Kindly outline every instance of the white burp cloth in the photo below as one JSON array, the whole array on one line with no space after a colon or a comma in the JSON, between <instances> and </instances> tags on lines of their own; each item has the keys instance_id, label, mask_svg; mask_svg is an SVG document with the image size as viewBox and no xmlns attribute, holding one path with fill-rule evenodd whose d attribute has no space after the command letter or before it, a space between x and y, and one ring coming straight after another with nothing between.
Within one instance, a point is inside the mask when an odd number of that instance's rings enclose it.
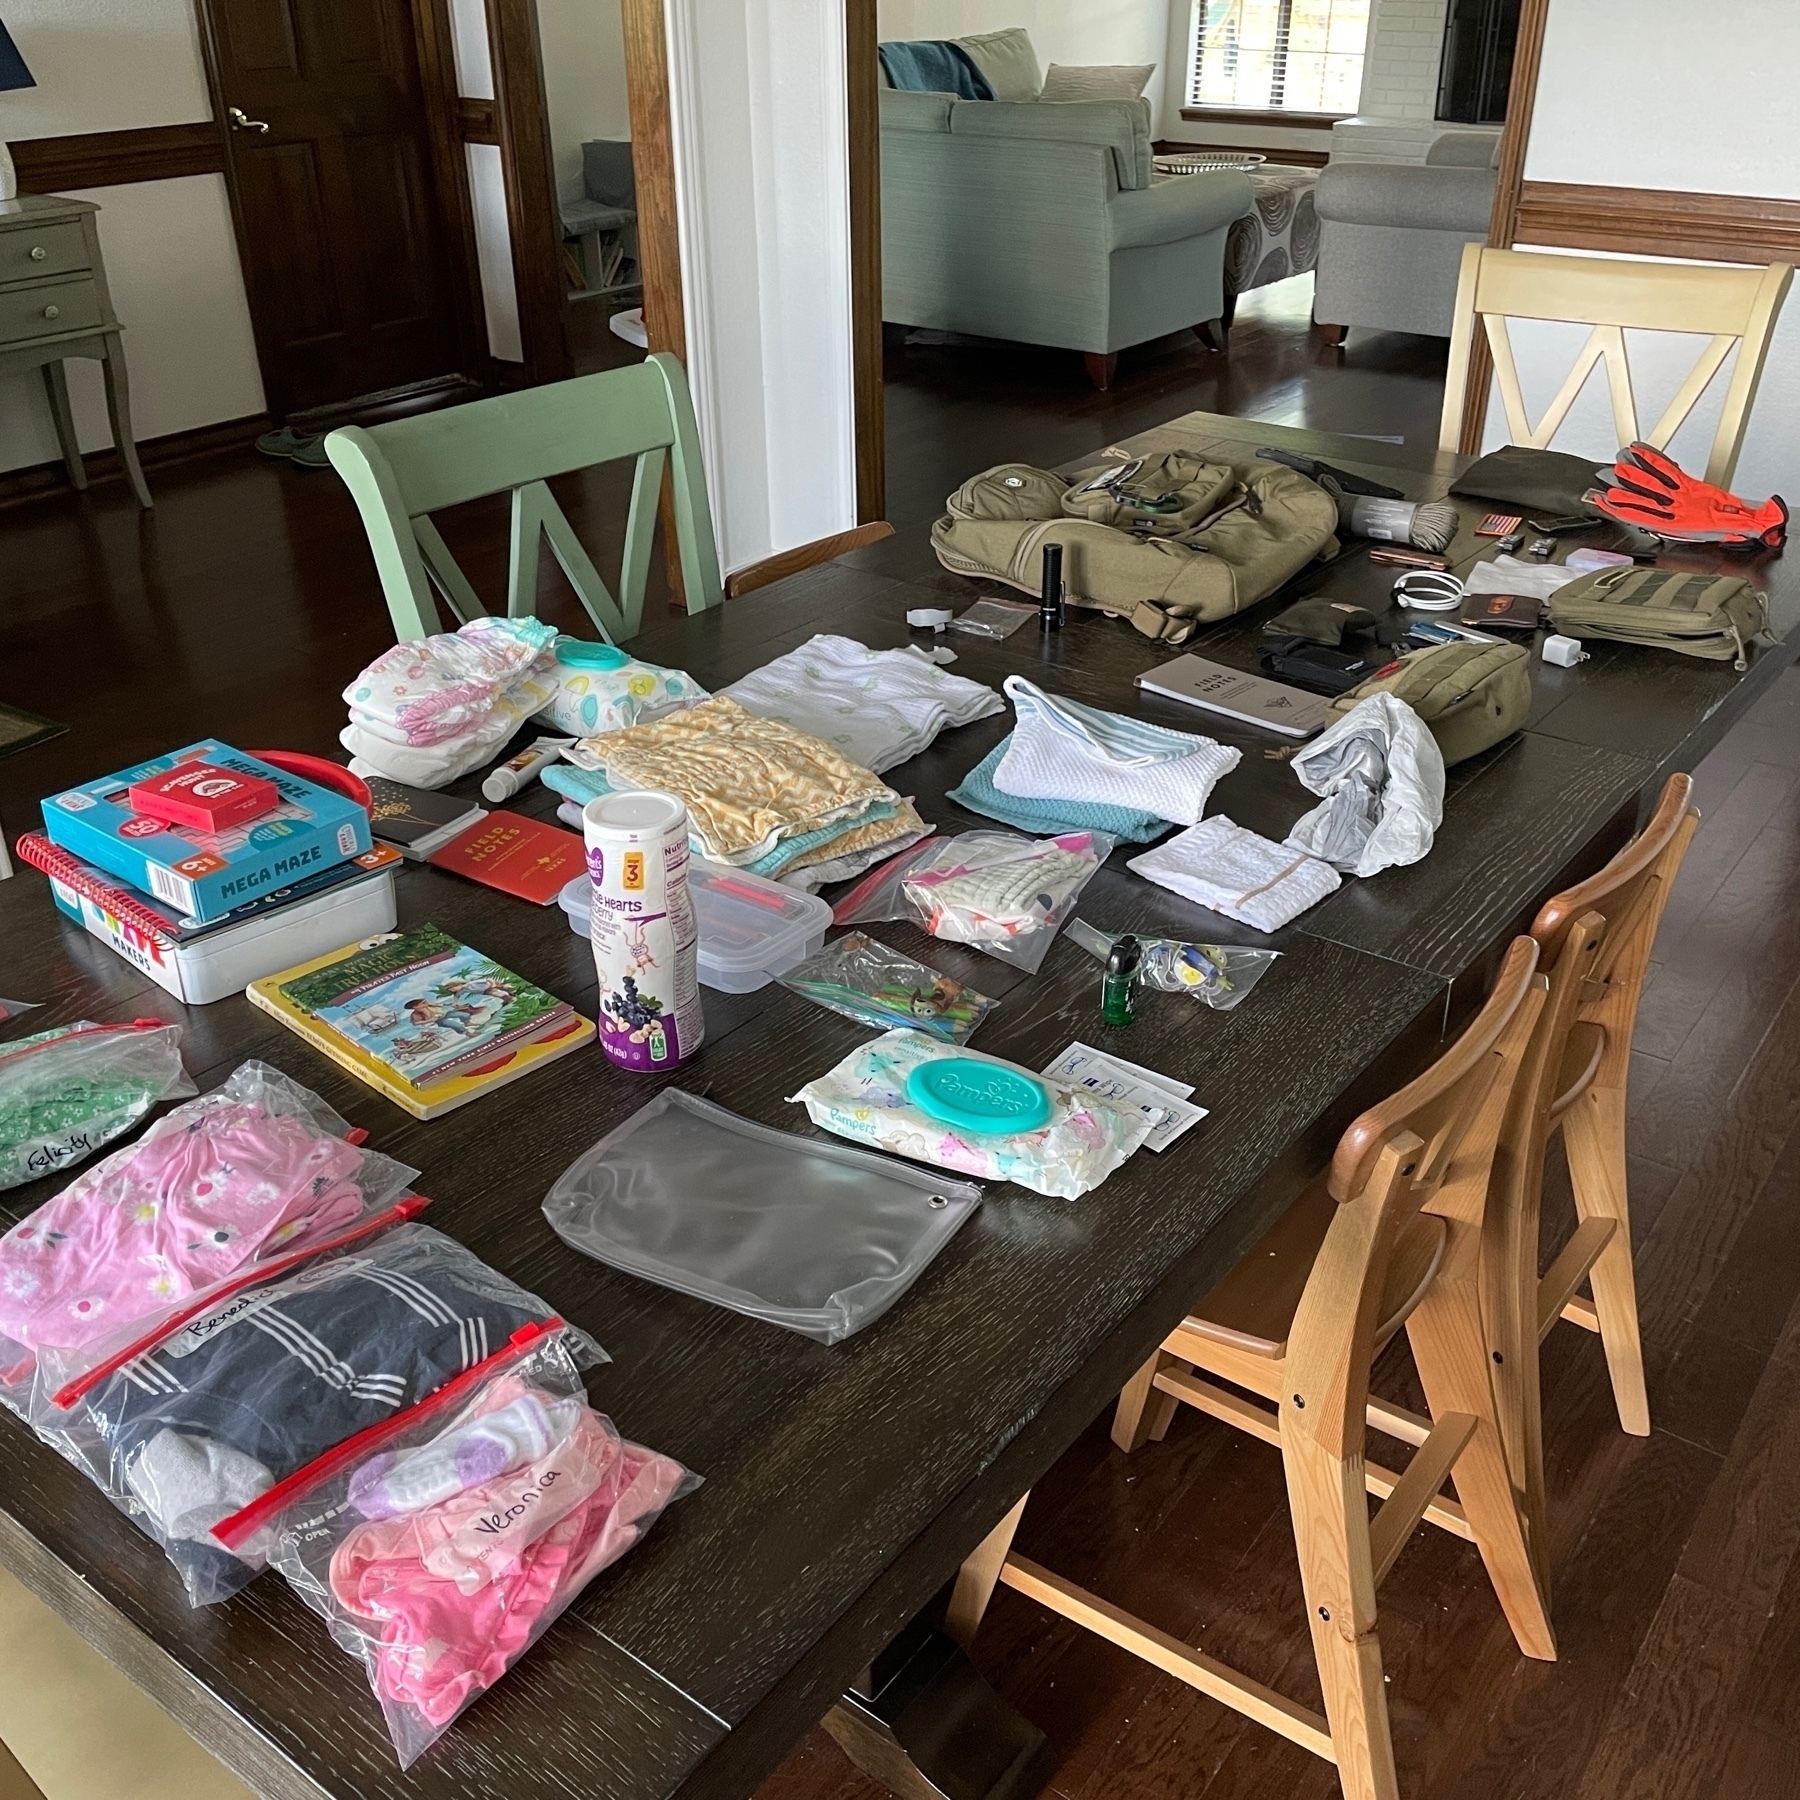
<instances>
[{"instance_id":1,"label":"white burp cloth","mask_svg":"<svg viewBox=\"0 0 1800 1800\"><path fill-rule=\"evenodd\" d=\"M1218 780L1238 764L1242 752L1209 739L1103 711L1048 694L1023 678L1012 674L1002 685L1016 707L1017 723L1008 748L994 772L994 784L1003 793L1025 798L1074 800L1123 807L1185 825L1197 824Z\"/></svg>"},{"instance_id":2,"label":"white burp cloth","mask_svg":"<svg viewBox=\"0 0 1800 1800\"><path fill-rule=\"evenodd\" d=\"M1187 830L1128 862L1129 869L1207 908L1265 932L1275 931L1339 887L1340 875L1325 862L1247 831L1221 814Z\"/></svg>"},{"instance_id":3,"label":"white burp cloth","mask_svg":"<svg viewBox=\"0 0 1800 1800\"><path fill-rule=\"evenodd\" d=\"M923 650L913 647L877 652L850 638L821 634L720 691L748 710L819 738L870 771L880 773L924 751L942 730L997 713L1004 707L999 695L983 684L943 672Z\"/></svg>"}]
</instances>

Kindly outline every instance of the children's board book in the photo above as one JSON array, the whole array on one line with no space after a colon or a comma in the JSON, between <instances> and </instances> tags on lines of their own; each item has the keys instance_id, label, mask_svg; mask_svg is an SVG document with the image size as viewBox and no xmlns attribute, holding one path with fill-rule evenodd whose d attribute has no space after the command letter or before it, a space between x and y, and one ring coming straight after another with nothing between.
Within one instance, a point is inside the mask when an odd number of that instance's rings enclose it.
<instances>
[{"instance_id":1,"label":"children's board book","mask_svg":"<svg viewBox=\"0 0 1800 1800\"><path fill-rule=\"evenodd\" d=\"M45 830L53 843L200 922L220 921L249 901L331 865L367 853L373 846L368 813L353 800L210 739L44 799L42 806ZM257 817L217 829L173 823L133 811L129 789L195 761L273 784L279 804Z\"/></svg>"},{"instance_id":2,"label":"children's board book","mask_svg":"<svg viewBox=\"0 0 1800 1800\"><path fill-rule=\"evenodd\" d=\"M246 995L302 1037L419 1118L434 1117L557 1058L593 1038L595 1026L558 999L429 924L406 932L342 949L250 984Z\"/></svg>"}]
</instances>

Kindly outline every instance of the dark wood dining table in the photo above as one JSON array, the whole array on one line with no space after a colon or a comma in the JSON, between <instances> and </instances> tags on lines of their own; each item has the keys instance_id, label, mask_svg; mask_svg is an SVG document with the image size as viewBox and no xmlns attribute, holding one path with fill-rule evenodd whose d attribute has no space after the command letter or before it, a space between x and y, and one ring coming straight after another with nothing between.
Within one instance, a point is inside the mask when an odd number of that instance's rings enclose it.
<instances>
[{"instance_id":1,"label":"dark wood dining table","mask_svg":"<svg viewBox=\"0 0 1800 1800\"><path fill-rule=\"evenodd\" d=\"M273 1574L224 1605L192 1611L157 1546L15 1419L0 1417L0 1560L260 1794L281 1800L552 1800L716 1800L748 1794L806 1732L929 1612L959 1563L1090 1422L1194 1300L1279 1212L1355 1110L1428 1059L1542 897L1612 853L1670 770L1691 768L1800 652L1800 570L1769 554L1729 564L1768 592L1773 623L1745 669L1600 642L1576 668L1533 663L1534 706L1525 730L1452 770L1436 847L1420 864L1345 885L1269 939L1127 873L1123 848L1086 891L1079 911L1101 928L1278 948L1283 954L1241 1008L1220 1014L1179 995L1149 994L1129 1029L1102 1028L1097 964L1065 938L1034 975L895 923L875 934L1000 1000L976 1047L1034 1069L1079 1038L1190 1083L1209 1116L1162 1155L1141 1154L1073 1204L996 1184L972 1219L883 1319L831 1347L584 1259L552 1234L540 1202L568 1163L670 1082L771 1126L810 1132L792 1093L868 1037L777 984L737 997L705 990L705 1049L672 1075L630 1076L591 1048L439 1120L416 1122L239 998L189 1010L60 916L35 872L0 884L0 990L44 1005L3 1035L81 1019L180 1019L188 1068L203 1090L261 1057L317 1090L388 1154L417 1167L434 1223L596 1335L613 1358L591 1376L592 1397L629 1436L676 1456L706 1479L629 1556L599 1577L531 1652L408 1773L400 1772L362 1670ZM915 641L905 611L997 591L942 572L916 529L699 616L654 622L632 647L718 688L824 631L885 648ZM1134 690L1132 678L1171 654L1123 622L1076 610L1065 631L989 641L951 633L957 672L993 684L1018 671L1058 693L1238 744L1244 757L1218 788L1212 809L1276 839L1311 805L1271 735ZM401 924L436 923L592 1014L597 995L592 954L558 908L538 909L417 864L398 877ZM1322 456L1424 498L1442 495L1460 460L1379 443L1193 413L1124 446L1244 455L1271 443ZM1248 670L1266 617L1301 591L1383 603L1394 573L1353 544L1270 600L1197 634L1187 649ZM945 832L988 825L944 797L1010 725L1001 715L948 733L889 777ZM0 1195L7 1224L50 1197L53 1180ZM1458 562L1484 552L1469 530L1485 505L1463 501ZM556 798L538 787L515 804L549 817ZM1721 567L1715 552L1678 552L1677 566Z\"/></svg>"}]
</instances>

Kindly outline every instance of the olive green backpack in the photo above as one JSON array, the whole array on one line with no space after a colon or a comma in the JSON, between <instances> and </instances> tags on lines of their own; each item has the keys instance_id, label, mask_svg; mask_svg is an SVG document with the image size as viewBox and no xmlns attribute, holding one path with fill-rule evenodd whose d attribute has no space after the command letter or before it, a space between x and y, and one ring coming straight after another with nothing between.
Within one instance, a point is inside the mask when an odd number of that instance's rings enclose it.
<instances>
[{"instance_id":1,"label":"olive green backpack","mask_svg":"<svg viewBox=\"0 0 1800 1800\"><path fill-rule=\"evenodd\" d=\"M1731 660L1739 671L1747 666L1746 643L1767 625L1766 599L1740 577L1633 567L1614 567L1581 577L1558 590L1547 603L1557 631L1579 638L1597 638L1644 645L1711 660Z\"/></svg>"},{"instance_id":2,"label":"olive green backpack","mask_svg":"<svg viewBox=\"0 0 1800 1800\"><path fill-rule=\"evenodd\" d=\"M1348 712L1359 700L1381 691L1407 703L1422 719L1438 744L1448 767L1492 746L1524 725L1531 706L1530 653L1523 644L1459 642L1414 651L1332 702L1330 710L1335 718Z\"/></svg>"},{"instance_id":3,"label":"olive green backpack","mask_svg":"<svg viewBox=\"0 0 1800 1800\"><path fill-rule=\"evenodd\" d=\"M1315 558L1336 552L1337 503L1323 488L1292 469L1252 457L1216 462L1173 452L1072 484L1053 473L1022 464L1000 465L974 477L952 494L931 535L938 560L956 573L1000 582L1035 596L1039 590L1043 546L1054 542L1064 547L1064 583L1068 602L1128 618L1144 635L1178 645L1201 623L1222 619L1268 596Z\"/></svg>"}]
</instances>

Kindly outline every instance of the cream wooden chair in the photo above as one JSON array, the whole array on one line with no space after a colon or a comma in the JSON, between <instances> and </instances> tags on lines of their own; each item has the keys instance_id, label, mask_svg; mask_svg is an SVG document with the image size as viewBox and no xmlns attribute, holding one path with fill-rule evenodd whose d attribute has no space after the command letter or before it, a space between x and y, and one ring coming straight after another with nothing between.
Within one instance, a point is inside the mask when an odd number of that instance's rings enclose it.
<instances>
[{"instance_id":1,"label":"cream wooden chair","mask_svg":"<svg viewBox=\"0 0 1800 1800\"><path fill-rule=\"evenodd\" d=\"M1622 1429L1638 1437L1650 1434L1632 1255L1626 1155L1627 1076L1636 1015L1660 919L1699 821L1688 774L1670 777L1644 830L1597 874L1547 901L1531 928L1550 987L1504 1129L1486 1227L1484 1294L1502 1428L1514 1477L1523 1492L1528 1538L1540 1552L1544 1543L1545 1481L1540 1412L1538 1346L1560 1319L1601 1336ZM1539 1235L1544 1162L1548 1142L1558 1129L1563 1135L1578 1217L1577 1228L1544 1273L1539 1273ZM1539 1554L1539 1586L1548 1592L1548 1573Z\"/></svg>"},{"instance_id":2,"label":"cream wooden chair","mask_svg":"<svg viewBox=\"0 0 1800 1800\"><path fill-rule=\"evenodd\" d=\"M1554 1657L1554 1638L1535 1586L1502 1445L1479 1319L1479 1236L1498 1134L1546 993L1530 939L1513 942L1492 995L1469 1030L1429 1071L1350 1125L1328 1169L1171 1336L1123 1394L1114 1436L1128 1450L1165 1430L1177 1402L1188 1402L1281 1448L1306 1605L1325 1706L1323 1717L1010 1549L1027 1500L1023 1498L961 1569L946 1626L966 1646L998 1583L1011 1587L1333 1762L1349 1800L1395 1800L1397 1786L1376 1617L1376 1591L1423 1516L1477 1541L1521 1646L1532 1656ZM1429 1420L1382 1413L1422 1440L1406 1471L1396 1475L1364 1465L1369 1370L1376 1353L1404 1325L1432 1408ZM1367 1489L1389 1496L1371 1522ZM1461 1504L1439 1493L1452 1474Z\"/></svg>"},{"instance_id":3,"label":"cream wooden chair","mask_svg":"<svg viewBox=\"0 0 1800 1800\"><path fill-rule=\"evenodd\" d=\"M1505 250L1470 244L1463 253L1449 355L1439 448L1457 450L1477 320L1485 330L1512 443L1537 448L1549 447L1597 362L1604 364L1619 448L1641 439L1663 450L1737 345L1738 351L1706 466L1705 480L1729 488L1771 337L1794 272L1789 264L1736 268L1615 260ZM1628 328L1705 335L1711 339L1663 413L1648 433L1640 429L1623 334ZM1585 323L1593 329L1558 392L1535 425L1530 421L1507 324L1514 318Z\"/></svg>"}]
</instances>

